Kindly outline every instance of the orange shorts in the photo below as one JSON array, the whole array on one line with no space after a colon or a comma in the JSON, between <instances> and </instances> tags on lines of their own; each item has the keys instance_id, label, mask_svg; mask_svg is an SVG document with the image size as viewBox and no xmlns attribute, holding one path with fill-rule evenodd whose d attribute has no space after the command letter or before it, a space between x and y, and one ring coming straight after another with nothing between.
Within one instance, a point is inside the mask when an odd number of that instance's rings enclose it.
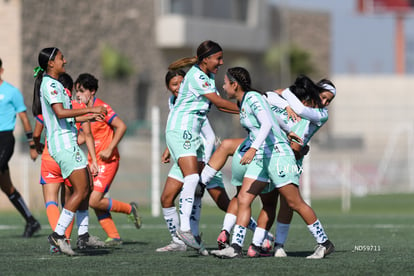
<instances>
[{"instance_id":1,"label":"orange shorts","mask_svg":"<svg viewBox=\"0 0 414 276\"><path fill-rule=\"evenodd\" d=\"M43 184L58 183L62 183L64 182L67 186L71 187L72 186L68 180L69 179L63 179L60 167L59 166L53 159L42 159L41 162L41 171L40 184L45 185Z\"/></svg>"},{"instance_id":2,"label":"orange shorts","mask_svg":"<svg viewBox=\"0 0 414 276\"><path fill-rule=\"evenodd\" d=\"M99 173L98 174L93 180L94 183L93 190L99 192L103 193L107 193L108 192L114 178L119 167L119 160L115 160L108 163L104 162L98 162Z\"/></svg>"}]
</instances>

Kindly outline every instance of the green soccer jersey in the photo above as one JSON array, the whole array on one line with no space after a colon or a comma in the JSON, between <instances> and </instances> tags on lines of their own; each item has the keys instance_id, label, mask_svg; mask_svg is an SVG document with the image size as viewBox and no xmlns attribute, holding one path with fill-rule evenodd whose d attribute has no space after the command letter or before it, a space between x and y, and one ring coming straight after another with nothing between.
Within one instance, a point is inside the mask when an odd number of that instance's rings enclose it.
<instances>
[{"instance_id":1,"label":"green soccer jersey","mask_svg":"<svg viewBox=\"0 0 414 276\"><path fill-rule=\"evenodd\" d=\"M61 103L65 109L71 109L72 107L70 99L61 83L55 79L47 75L46 74L43 78L40 89L40 95L42 111L47 134L48 149L52 157L53 156L63 149L68 149L77 145L77 131L74 118L66 118L58 119L52 108L52 104Z\"/></svg>"},{"instance_id":2,"label":"green soccer jersey","mask_svg":"<svg viewBox=\"0 0 414 276\"><path fill-rule=\"evenodd\" d=\"M271 111L268 103L260 93L253 91L245 93L240 106L240 123L248 132L248 138L252 143L252 147L257 148L256 156L269 157L276 153L280 156L293 154L287 140L286 133L282 132L273 113ZM269 124L271 125L270 131L267 133L263 133L262 127Z\"/></svg>"},{"instance_id":3,"label":"green soccer jersey","mask_svg":"<svg viewBox=\"0 0 414 276\"><path fill-rule=\"evenodd\" d=\"M215 84L214 74L208 75L201 70L198 65L194 65L187 73L180 87L179 93L174 105L169 114L166 129L166 131L173 130L181 130L186 131L194 135L200 135L201 127L210 108L211 103L204 95L211 93L218 93Z\"/></svg>"}]
</instances>

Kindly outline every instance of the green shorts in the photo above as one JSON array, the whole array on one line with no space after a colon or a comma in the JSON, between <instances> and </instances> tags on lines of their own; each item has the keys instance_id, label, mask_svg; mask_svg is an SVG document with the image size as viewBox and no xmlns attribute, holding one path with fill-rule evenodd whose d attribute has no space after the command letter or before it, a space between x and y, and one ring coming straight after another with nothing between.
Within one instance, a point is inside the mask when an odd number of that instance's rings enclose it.
<instances>
[{"instance_id":1,"label":"green shorts","mask_svg":"<svg viewBox=\"0 0 414 276\"><path fill-rule=\"evenodd\" d=\"M240 160L244 154L249 148L245 146L246 139L237 149L233 156L232 161L232 173L231 184L235 186L242 186L243 180L245 176L254 179L264 182L269 182L268 186L260 193L267 193L272 191L275 187L269 181L269 179L265 171L263 170L262 161L261 159L254 158L252 162L248 165L244 165L240 164Z\"/></svg>"},{"instance_id":2,"label":"green shorts","mask_svg":"<svg viewBox=\"0 0 414 276\"><path fill-rule=\"evenodd\" d=\"M178 180L179 182L183 182L184 180L181 169L179 167L177 164L178 163L174 163L170 170L168 174L168 177ZM224 185L221 171L219 171L211 180L206 187L208 189L210 189L218 187L224 188Z\"/></svg>"},{"instance_id":3,"label":"green shorts","mask_svg":"<svg viewBox=\"0 0 414 276\"><path fill-rule=\"evenodd\" d=\"M61 170L62 176L65 179L69 177L71 173L75 170L86 168L87 164L87 160L85 155L78 145L77 147L77 145L72 148L68 149L64 149L53 155L52 157L56 162L59 166Z\"/></svg>"},{"instance_id":4,"label":"green shorts","mask_svg":"<svg viewBox=\"0 0 414 276\"><path fill-rule=\"evenodd\" d=\"M178 159L182 157L191 156L196 156L198 160L202 160L204 153L204 147L200 135L188 134L188 131L181 131L171 130L166 132L166 142L168 147L170 151L171 156L175 163L177 163Z\"/></svg>"},{"instance_id":5,"label":"green shorts","mask_svg":"<svg viewBox=\"0 0 414 276\"><path fill-rule=\"evenodd\" d=\"M298 167L294 155L279 156L275 156L269 159L265 159L264 166L267 167L268 176L275 188L279 188L291 183L299 186L299 179L301 171Z\"/></svg>"}]
</instances>

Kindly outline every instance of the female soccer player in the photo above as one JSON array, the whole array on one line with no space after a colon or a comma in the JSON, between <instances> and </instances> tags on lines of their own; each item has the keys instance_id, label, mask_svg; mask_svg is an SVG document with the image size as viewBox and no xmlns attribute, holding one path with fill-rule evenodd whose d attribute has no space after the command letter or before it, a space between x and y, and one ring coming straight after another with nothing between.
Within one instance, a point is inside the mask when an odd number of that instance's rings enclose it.
<instances>
[{"instance_id":1,"label":"female soccer player","mask_svg":"<svg viewBox=\"0 0 414 276\"><path fill-rule=\"evenodd\" d=\"M333 245L328 239L321 224L310 206L303 201L298 189L299 175L294 156L287 139L277 123L278 119L271 113L269 105L259 93L251 90L249 83L250 76L245 69L238 67L228 69L223 86L230 98L235 98L241 103L240 112L240 119L242 126L249 130L249 138L252 144L240 160L240 164L247 164L247 169L244 175L242 187L238 195L238 204L237 221L233 234L231 247L210 252L220 258L233 258L242 256L242 248L246 233L246 227L251 214L251 204L256 196L267 187L269 179L286 199L290 207L301 215L318 244L334 249Z\"/></svg>"},{"instance_id":2,"label":"female soccer player","mask_svg":"<svg viewBox=\"0 0 414 276\"><path fill-rule=\"evenodd\" d=\"M46 135L48 143L48 149L51 156L60 166L63 178L68 178L73 188L73 193L66 202L54 231L48 238L50 244L59 248L60 251L68 255L73 255L75 254L71 247L66 243L64 234L81 202L88 196L88 191L90 184L89 177L89 173L86 167L86 158L83 152L79 147L77 143L77 131L74 117L92 113L97 117L106 115L106 108L102 106L96 107L89 107L81 109L72 109L71 103L70 99L61 83L57 80L60 74L64 73L66 61L61 51L57 47L43 48L39 53L38 60L39 66L35 68L36 76L34 87L34 95L32 108L34 117L42 113L46 129Z\"/></svg>"},{"instance_id":3,"label":"female soccer player","mask_svg":"<svg viewBox=\"0 0 414 276\"><path fill-rule=\"evenodd\" d=\"M181 251L186 251L186 244L178 238L176 232L179 226L179 220L177 211L174 202L180 192L183 185L183 176L180 169L176 163L174 163L168 175L161 198L161 204L163 208L164 218L171 235L172 239L171 243L164 247L158 248L156 252ZM221 210L226 211L230 201L224 187L221 172L218 173L209 183L206 188L214 201ZM178 95L180 85L185 75L183 70L170 71L166 74L165 79L166 87L172 94L169 98L169 103L170 111L173 107ZM203 166L210 158L211 154L215 149L215 134L207 118L203 124L201 131L201 135L204 147L204 159L199 166ZM206 256L208 253L204 248L201 239L198 226L199 222L201 207L201 200L202 196L196 193L190 223L192 233L201 246L199 253ZM170 154L167 147L161 158L162 163L170 163Z\"/></svg>"},{"instance_id":4,"label":"female soccer player","mask_svg":"<svg viewBox=\"0 0 414 276\"><path fill-rule=\"evenodd\" d=\"M109 245L117 245L122 244L122 240L110 213L112 212L125 213L138 230L141 226L141 219L138 213L138 206L136 202L127 203L119 201L109 197L104 197L109 190L117 172L119 167L120 157L118 149L118 145L126 131L127 128L125 124L115 111L106 103L96 96L98 89L98 80L92 75L88 73L84 73L79 75L75 82L76 96L77 100L90 108L95 107L106 107L107 113L104 120L91 122L91 127L93 136L95 143L96 159L98 163L99 170L99 174L95 175L93 181L93 190L90 196L89 202L89 206L94 209L100 224L106 233L108 237L105 242ZM93 159L90 152L88 158L90 164L92 164Z\"/></svg>"},{"instance_id":5,"label":"female soccer player","mask_svg":"<svg viewBox=\"0 0 414 276\"><path fill-rule=\"evenodd\" d=\"M40 143L41 134L44 126L43 116L40 113L36 118L36 123L33 135L34 143L39 147L37 150L39 154L42 154L41 163L41 174L40 183L42 186L44 200L46 208L46 212L50 226L54 230L58 221L60 213L58 205L58 201L59 189L61 193L61 203L63 207L66 199L71 195L71 185L68 180L63 179L60 167L50 155L47 148L47 139L45 139L46 147ZM106 245L96 237L89 235L89 230L88 197L81 204L76 212L76 220L78 228L77 248L84 249L87 247L101 247ZM94 153L95 151L94 143L88 120L91 117L86 115L75 118L78 123L82 121L83 129L82 134L85 138L88 151ZM73 81L69 74L64 73L59 76L58 81L63 85L68 96L72 97ZM92 175L98 174L98 165L97 167L96 157L89 168ZM73 220L65 232L65 237L69 243L73 225ZM52 245L50 247L50 253L54 253L59 252L59 249ZM72 104L77 104L76 102L72 101Z\"/></svg>"},{"instance_id":6,"label":"female soccer player","mask_svg":"<svg viewBox=\"0 0 414 276\"><path fill-rule=\"evenodd\" d=\"M214 77L217 72L219 67L223 64L223 51L218 43L208 40L200 44L197 50L197 56L189 58L180 59L169 66L169 70L176 70L191 65L193 65L186 75L181 85L179 93L175 104L169 115L166 128L166 142L173 159L179 166L184 178L183 187L180 197L180 229L177 230L177 235L181 239L188 245L199 250L200 245L192 234L190 224L190 218L193 206L195 189L199 181L199 172L200 170L198 160L202 158L203 153L201 135L201 128L207 117L211 104L216 105L219 110L236 113L238 110L237 105L220 97L215 86L215 81Z\"/></svg>"}]
</instances>

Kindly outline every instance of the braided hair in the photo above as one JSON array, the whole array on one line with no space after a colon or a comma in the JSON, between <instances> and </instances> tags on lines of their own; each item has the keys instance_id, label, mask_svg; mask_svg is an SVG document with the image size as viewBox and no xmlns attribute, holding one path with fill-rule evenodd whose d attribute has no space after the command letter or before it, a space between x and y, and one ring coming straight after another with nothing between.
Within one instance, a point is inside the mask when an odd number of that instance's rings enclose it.
<instances>
[{"instance_id":1,"label":"braided hair","mask_svg":"<svg viewBox=\"0 0 414 276\"><path fill-rule=\"evenodd\" d=\"M232 83L236 82L239 84L243 91L247 92L250 91L255 91L261 93L259 94L263 94L262 92L258 90L251 87L251 78L249 73L245 68L241 67L232 67L227 70L226 75L230 82Z\"/></svg>"}]
</instances>

